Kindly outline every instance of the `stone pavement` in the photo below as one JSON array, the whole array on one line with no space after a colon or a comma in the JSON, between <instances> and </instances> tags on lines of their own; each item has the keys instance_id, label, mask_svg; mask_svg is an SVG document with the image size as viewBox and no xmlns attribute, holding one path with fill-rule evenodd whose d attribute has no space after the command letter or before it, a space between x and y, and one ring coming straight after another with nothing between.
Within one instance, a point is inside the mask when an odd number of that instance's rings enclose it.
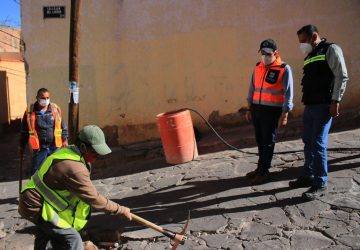
<instances>
[{"instance_id":1,"label":"stone pavement","mask_svg":"<svg viewBox=\"0 0 360 250\"><path fill-rule=\"evenodd\" d=\"M120 164L113 163L103 164L106 168L94 168L93 174L98 191L123 205L130 207L133 212L168 229L180 231L190 209L191 217L186 244L177 249L360 249L360 128L331 134L328 147L329 175L328 194L320 200L303 202L300 195L307 189L290 189L287 183L299 175L303 162L302 143L299 139L277 143L273 164L271 181L262 185L250 186L244 174L255 169L258 156L230 150L201 155L197 160L184 164L172 166L165 163L163 158L156 158L143 161ZM100 247L105 242L119 243L118 247L112 249L170 249L169 240L160 234L136 223L126 221L121 218L96 212L83 233L83 239L90 239ZM17 201L18 183L15 177L19 161L14 155L10 155L10 162L0 162L2 169L0 176L0 249L32 249L34 228L32 224L20 218L17 212ZM250 152L256 152L255 148L248 147L243 150Z\"/></svg>"}]
</instances>

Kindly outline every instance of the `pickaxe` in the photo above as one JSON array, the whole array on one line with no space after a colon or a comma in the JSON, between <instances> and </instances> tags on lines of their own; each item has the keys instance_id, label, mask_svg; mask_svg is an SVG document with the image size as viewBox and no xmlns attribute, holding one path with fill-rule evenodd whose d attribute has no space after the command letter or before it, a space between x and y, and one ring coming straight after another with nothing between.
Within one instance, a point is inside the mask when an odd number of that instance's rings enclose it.
<instances>
[{"instance_id":1,"label":"pickaxe","mask_svg":"<svg viewBox=\"0 0 360 250\"><path fill-rule=\"evenodd\" d=\"M22 150L20 153L20 160L19 175L19 194L21 193L22 187L23 171L23 165L24 155Z\"/></svg>"},{"instance_id":2,"label":"pickaxe","mask_svg":"<svg viewBox=\"0 0 360 250\"><path fill-rule=\"evenodd\" d=\"M166 229L151 222L132 213L131 214L132 219L144 225L157 231L161 233L167 237L173 240L174 242L172 246L172 250L175 250L180 243L182 246L187 238L184 234L186 233L186 231L190 218L190 212L189 210L188 217L188 218L181 232L180 233L176 233L172 231Z\"/></svg>"}]
</instances>

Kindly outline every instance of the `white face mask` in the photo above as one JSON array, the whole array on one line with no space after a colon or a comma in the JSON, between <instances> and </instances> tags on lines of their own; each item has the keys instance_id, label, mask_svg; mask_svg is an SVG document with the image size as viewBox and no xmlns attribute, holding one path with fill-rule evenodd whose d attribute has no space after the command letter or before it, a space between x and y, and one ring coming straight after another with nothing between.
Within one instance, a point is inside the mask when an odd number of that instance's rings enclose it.
<instances>
[{"instance_id":1,"label":"white face mask","mask_svg":"<svg viewBox=\"0 0 360 250\"><path fill-rule=\"evenodd\" d=\"M269 65L273 63L275 61L275 57L270 55L262 55L261 57L262 63L263 61L265 65Z\"/></svg>"},{"instance_id":2,"label":"white face mask","mask_svg":"<svg viewBox=\"0 0 360 250\"><path fill-rule=\"evenodd\" d=\"M311 45L312 44L306 43L300 43L300 48L301 52L305 55L308 55L313 49Z\"/></svg>"},{"instance_id":3,"label":"white face mask","mask_svg":"<svg viewBox=\"0 0 360 250\"><path fill-rule=\"evenodd\" d=\"M50 99L39 99L39 104L43 107L48 106L50 102Z\"/></svg>"}]
</instances>

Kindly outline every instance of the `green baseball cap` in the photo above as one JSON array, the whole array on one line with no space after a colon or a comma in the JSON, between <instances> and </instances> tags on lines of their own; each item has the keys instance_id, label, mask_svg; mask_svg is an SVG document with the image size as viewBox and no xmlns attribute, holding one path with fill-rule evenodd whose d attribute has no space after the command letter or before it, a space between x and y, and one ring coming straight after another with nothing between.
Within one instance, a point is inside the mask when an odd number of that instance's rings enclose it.
<instances>
[{"instance_id":1,"label":"green baseball cap","mask_svg":"<svg viewBox=\"0 0 360 250\"><path fill-rule=\"evenodd\" d=\"M103 132L98 126L94 125L88 125L84 127L79 131L78 138L85 143L91 145L94 150L100 155L104 155L108 154L112 152L111 150L106 143L104 134Z\"/></svg>"}]
</instances>

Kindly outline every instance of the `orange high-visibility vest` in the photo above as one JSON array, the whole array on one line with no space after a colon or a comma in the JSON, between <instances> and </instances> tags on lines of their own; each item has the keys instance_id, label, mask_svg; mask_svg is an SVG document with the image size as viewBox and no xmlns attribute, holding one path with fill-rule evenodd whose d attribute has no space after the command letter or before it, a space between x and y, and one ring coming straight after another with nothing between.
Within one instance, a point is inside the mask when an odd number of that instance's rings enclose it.
<instances>
[{"instance_id":1,"label":"orange high-visibility vest","mask_svg":"<svg viewBox=\"0 0 360 250\"><path fill-rule=\"evenodd\" d=\"M29 142L33 150L34 149L39 149L40 145L38 136L37 132L35 128L35 120L36 116L34 110L34 104L31 104L31 105L27 107L27 121L29 133ZM61 125L62 121L61 110L55 103L50 103L52 114L54 118L54 125L55 123L54 132L55 146L57 147L61 147L62 145L62 137L61 139L62 131Z\"/></svg>"},{"instance_id":2,"label":"orange high-visibility vest","mask_svg":"<svg viewBox=\"0 0 360 250\"><path fill-rule=\"evenodd\" d=\"M286 64L282 62L282 61L279 55L274 62L274 63L267 67L265 65L263 62L257 63L254 72L254 83L253 104L259 104L269 106L282 107L284 100L284 90L282 84L283 76L285 69Z\"/></svg>"}]
</instances>

